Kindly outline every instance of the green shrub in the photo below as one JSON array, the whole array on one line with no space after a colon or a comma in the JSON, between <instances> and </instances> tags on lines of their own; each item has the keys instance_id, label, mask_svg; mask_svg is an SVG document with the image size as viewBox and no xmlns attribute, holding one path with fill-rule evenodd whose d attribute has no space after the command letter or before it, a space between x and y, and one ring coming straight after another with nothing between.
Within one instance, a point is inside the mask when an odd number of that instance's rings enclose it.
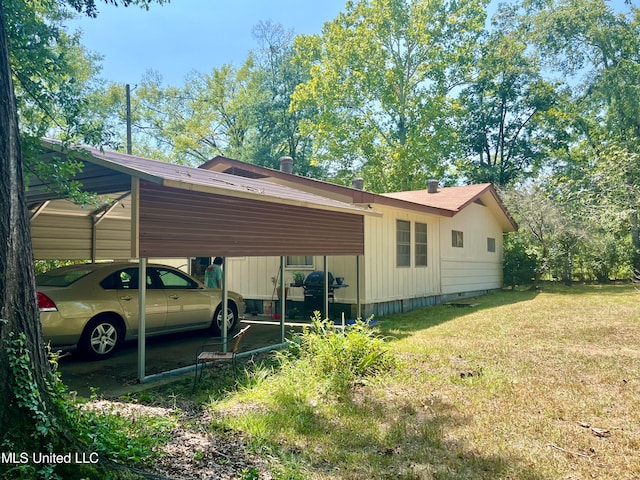
<instances>
[{"instance_id":1,"label":"green shrub","mask_svg":"<svg viewBox=\"0 0 640 480\"><path fill-rule=\"evenodd\" d=\"M294 337L290 342L289 348L281 358L284 363L298 362L301 369L312 371L318 380L325 379L335 388L341 390L347 388L358 381L387 371L394 367L396 360L391 350L385 340L379 336L377 331L371 327L368 321L357 320L356 323L345 328L337 327L331 320L321 320L317 311L312 321L312 326L304 329L302 333Z\"/></svg>"},{"instance_id":2,"label":"green shrub","mask_svg":"<svg viewBox=\"0 0 640 480\"><path fill-rule=\"evenodd\" d=\"M521 235L515 234L509 234L504 236L503 271L503 279L504 285L514 287L517 285L526 285L531 284L536 274L537 264L537 257L529 251L527 244Z\"/></svg>"}]
</instances>

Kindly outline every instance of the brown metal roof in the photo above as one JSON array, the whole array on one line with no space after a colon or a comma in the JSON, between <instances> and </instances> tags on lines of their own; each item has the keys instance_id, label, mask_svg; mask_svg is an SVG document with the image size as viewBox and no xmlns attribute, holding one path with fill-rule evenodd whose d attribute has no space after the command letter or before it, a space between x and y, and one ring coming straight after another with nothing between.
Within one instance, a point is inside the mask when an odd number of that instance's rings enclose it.
<instances>
[{"instance_id":1,"label":"brown metal roof","mask_svg":"<svg viewBox=\"0 0 640 480\"><path fill-rule=\"evenodd\" d=\"M85 190L105 195L109 207L103 210L110 213L111 205L119 204L118 215L121 220L129 219L131 257L236 256L291 255L360 255L364 253L364 215L379 215L370 209L274 183L167 163L115 152L108 152L89 147L81 147L81 156L73 156L85 165L74 179L80 182ZM109 221L94 225L94 234L90 220L73 223L74 228L55 229L55 236L49 235L56 224L70 224L65 218L93 217L101 208L73 206L66 200L50 192L47 183L31 177L26 199L32 209L33 219L41 225L39 238L41 251L56 252L48 244L71 245L74 236L88 240L92 238L95 258L107 259L113 250L105 247L100 252L101 244L113 246L115 242L109 241ZM44 140L45 156L53 160L70 152L57 141ZM85 258L89 247L85 245L82 252L65 250L66 258Z\"/></svg>"},{"instance_id":2,"label":"brown metal roof","mask_svg":"<svg viewBox=\"0 0 640 480\"><path fill-rule=\"evenodd\" d=\"M387 197L368 191L289 173L269 168L251 164L218 155L198 168L252 178L259 178L266 181L290 186L294 188L311 192L322 196L326 196L359 205L365 205L370 206L379 204L412 210L416 210L426 213L443 216L452 216L452 212L440 208L417 204Z\"/></svg>"},{"instance_id":3,"label":"brown metal roof","mask_svg":"<svg viewBox=\"0 0 640 480\"><path fill-rule=\"evenodd\" d=\"M518 229L517 225L502 202L492 185L488 183L465 186L440 188L436 194L428 194L426 190L377 194L312 178L305 177L220 156L218 156L203 164L200 168L251 178L256 178L275 183L287 185L300 189L358 204L373 206L378 205L383 205L446 217L452 217L472 202L485 200L493 209L505 231L513 231Z\"/></svg>"},{"instance_id":4,"label":"brown metal roof","mask_svg":"<svg viewBox=\"0 0 640 480\"><path fill-rule=\"evenodd\" d=\"M198 167L205 170L221 172L236 176L259 179L279 184L292 186L298 189L304 188L308 192L320 192L324 196L331 194L335 198L343 198L354 204L375 204L376 194L362 190L332 183L309 177L305 177L262 166L252 164L221 156L217 156Z\"/></svg>"},{"instance_id":5,"label":"brown metal roof","mask_svg":"<svg viewBox=\"0 0 640 480\"><path fill-rule=\"evenodd\" d=\"M369 210L355 205L281 185L254 179L169 163L121 153L102 150L82 145L75 150L85 164L83 171L77 178L83 185L85 190L97 193L111 193L124 190L130 186L130 176L168 187L228 195L238 197L259 199L263 201L313 208L361 214L374 213ZM46 192L46 184L34 180L27 193L28 202L40 201L50 198L50 193ZM50 157L68 154L67 150L58 141L47 139L43 141Z\"/></svg>"}]
</instances>

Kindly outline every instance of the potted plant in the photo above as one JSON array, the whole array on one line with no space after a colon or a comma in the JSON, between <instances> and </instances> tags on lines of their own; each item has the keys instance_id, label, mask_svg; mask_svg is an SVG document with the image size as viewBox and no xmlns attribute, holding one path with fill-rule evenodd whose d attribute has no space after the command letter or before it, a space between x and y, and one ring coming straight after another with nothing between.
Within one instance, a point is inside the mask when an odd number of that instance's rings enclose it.
<instances>
[{"instance_id":1,"label":"potted plant","mask_svg":"<svg viewBox=\"0 0 640 480\"><path fill-rule=\"evenodd\" d=\"M299 287L303 286L305 277L304 273L302 272L296 271L298 272L293 272L291 285L297 287Z\"/></svg>"}]
</instances>

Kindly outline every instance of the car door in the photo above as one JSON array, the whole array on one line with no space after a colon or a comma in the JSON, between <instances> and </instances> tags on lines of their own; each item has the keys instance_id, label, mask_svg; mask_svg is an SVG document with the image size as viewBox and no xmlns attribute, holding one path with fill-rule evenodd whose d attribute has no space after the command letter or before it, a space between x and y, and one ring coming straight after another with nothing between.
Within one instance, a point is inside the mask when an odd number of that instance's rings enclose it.
<instances>
[{"instance_id":1,"label":"car door","mask_svg":"<svg viewBox=\"0 0 640 480\"><path fill-rule=\"evenodd\" d=\"M182 272L168 267L154 267L166 296L167 306L167 329L174 330L204 328L210 324L213 318L213 306L218 303L212 303L211 296L212 290L202 288L198 283Z\"/></svg>"},{"instance_id":2,"label":"car door","mask_svg":"<svg viewBox=\"0 0 640 480\"><path fill-rule=\"evenodd\" d=\"M138 280L139 271L137 265L136 267L126 268L115 273L118 299L125 315L129 330L135 335L138 331L138 307L139 303ZM153 272L147 268L146 288L145 329L148 334L156 333L165 329L167 316L167 301L163 290L159 287L158 282L153 280Z\"/></svg>"}]
</instances>

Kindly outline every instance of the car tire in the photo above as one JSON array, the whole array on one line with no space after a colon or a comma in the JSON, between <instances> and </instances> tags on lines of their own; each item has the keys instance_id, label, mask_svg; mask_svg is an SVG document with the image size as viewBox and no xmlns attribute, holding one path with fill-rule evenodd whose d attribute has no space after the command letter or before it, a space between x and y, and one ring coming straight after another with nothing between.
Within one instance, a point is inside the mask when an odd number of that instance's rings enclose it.
<instances>
[{"instance_id":1,"label":"car tire","mask_svg":"<svg viewBox=\"0 0 640 480\"><path fill-rule=\"evenodd\" d=\"M237 306L233 302L229 302L227 306L227 319L228 323L227 328L227 333L234 331L238 327L239 323L239 319ZM214 315L212 323L211 328L213 335L222 335L222 318L221 314L222 306L220 303L216 309Z\"/></svg>"},{"instance_id":2,"label":"car tire","mask_svg":"<svg viewBox=\"0 0 640 480\"><path fill-rule=\"evenodd\" d=\"M122 340L123 335L121 326L119 321L113 317L109 316L95 318L88 323L84 330L79 343L79 348L86 357L93 360L101 360L109 358L118 347Z\"/></svg>"}]
</instances>

